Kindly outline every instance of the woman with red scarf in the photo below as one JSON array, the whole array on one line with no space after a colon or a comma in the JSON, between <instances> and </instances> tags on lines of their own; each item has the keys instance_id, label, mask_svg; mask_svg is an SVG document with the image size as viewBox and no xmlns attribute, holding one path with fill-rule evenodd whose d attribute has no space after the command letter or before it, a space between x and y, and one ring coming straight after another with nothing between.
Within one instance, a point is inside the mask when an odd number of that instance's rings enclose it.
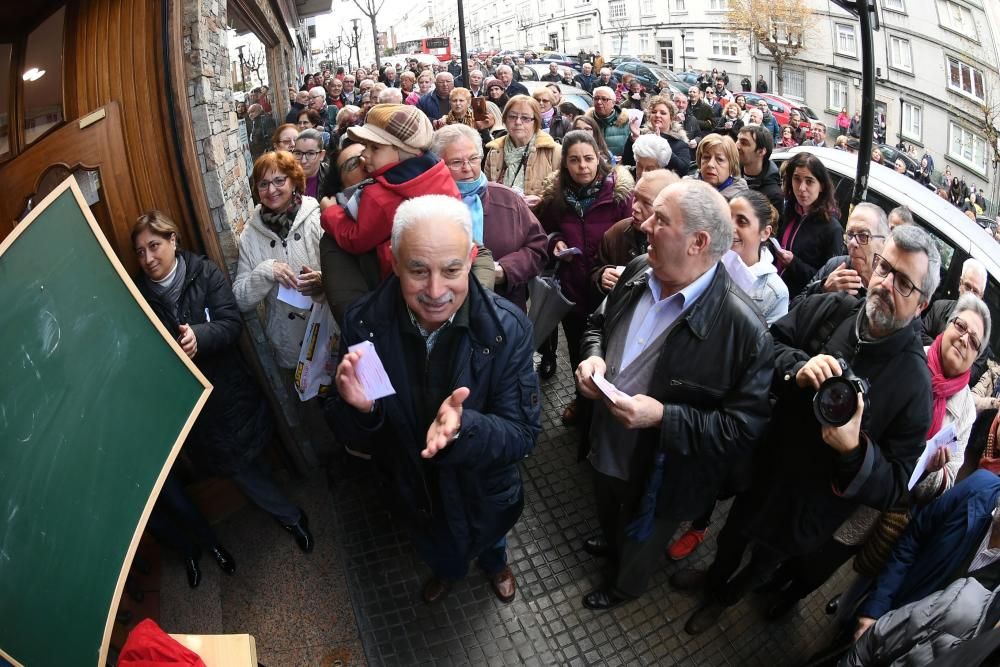
<instances>
[{"instance_id":1,"label":"woman with red scarf","mask_svg":"<svg viewBox=\"0 0 1000 667\"><path fill-rule=\"evenodd\" d=\"M947 327L927 350L928 364L931 374L933 398L933 416L927 439L931 438L947 425L953 424L957 441L952 454L944 447L930 459L927 467L928 475L913 491L919 502L927 502L954 485L958 471L964 461L964 453L976 415L975 405L968 385L972 365L984 351L990 337L991 325L990 313L984 302L974 295L966 294L961 296L956 304ZM922 490L930 491L932 495L929 499Z\"/></svg>"}]
</instances>

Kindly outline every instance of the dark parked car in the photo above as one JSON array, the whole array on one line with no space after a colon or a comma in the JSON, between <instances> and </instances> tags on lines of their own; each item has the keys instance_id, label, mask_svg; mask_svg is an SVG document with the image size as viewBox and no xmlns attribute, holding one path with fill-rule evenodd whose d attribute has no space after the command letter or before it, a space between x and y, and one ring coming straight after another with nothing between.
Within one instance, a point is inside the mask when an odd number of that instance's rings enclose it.
<instances>
[{"instance_id":1,"label":"dark parked car","mask_svg":"<svg viewBox=\"0 0 1000 667\"><path fill-rule=\"evenodd\" d=\"M882 154L884 163L888 167L892 168L895 164L896 158L901 158L907 166L908 175L913 177L919 169L919 161L914 159L906 153L886 144L877 144L875 147L879 148Z\"/></svg>"},{"instance_id":2,"label":"dark parked car","mask_svg":"<svg viewBox=\"0 0 1000 667\"><path fill-rule=\"evenodd\" d=\"M658 64L654 61L641 59L637 57L628 55L623 55L619 56L615 56L604 61L604 66L613 69L615 69L625 62L640 62L650 64Z\"/></svg>"},{"instance_id":3,"label":"dark parked car","mask_svg":"<svg viewBox=\"0 0 1000 667\"><path fill-rule=\"evenodd\" d=\"M646 90L655 90L658 82L662 80L671 81L678 81L678 77L672 72L658 65L638 62L626 62L617 67L614 71L617 78L621 80L623 74L628 73L634 75L641 83Z\"/></svg>"}]
</instances>

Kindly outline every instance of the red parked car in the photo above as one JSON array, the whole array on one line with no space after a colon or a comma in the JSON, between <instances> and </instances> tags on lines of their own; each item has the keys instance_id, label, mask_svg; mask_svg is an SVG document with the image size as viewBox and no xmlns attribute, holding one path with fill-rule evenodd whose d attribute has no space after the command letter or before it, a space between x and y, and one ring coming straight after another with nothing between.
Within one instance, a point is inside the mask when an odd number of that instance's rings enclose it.
<instances>
[{"instance_id":1,"label":"red parked car","mask_svg":"<svg viewBox=\"0 0 1000 667\"><path fill-rule=\"evenodd\" d=\"M806 106L795 102L785 97L769 94L759 94L751 92L734 91L734 95L743 95L749 106L756 106L759 100L764 99L778 123L782 127L788 124L790 114L793 109L798 110L802 119L802 123L806 129L806 137L811 139L811 122L819 119L814 112Z\"/></svg>"}]
</instances>

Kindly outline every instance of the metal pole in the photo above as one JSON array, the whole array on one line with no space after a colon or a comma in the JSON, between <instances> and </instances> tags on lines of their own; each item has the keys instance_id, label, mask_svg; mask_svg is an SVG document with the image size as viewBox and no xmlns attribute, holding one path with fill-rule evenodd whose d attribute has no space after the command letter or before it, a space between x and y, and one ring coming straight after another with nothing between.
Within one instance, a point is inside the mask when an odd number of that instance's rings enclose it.
<instances>
[{"instance_id":1,"label":"metal pole","mask_svg":"<svg viewBox=\"0 0 1000 667\"><path fill-rule=\"evenodd\" d=\"M470 84L470 75L468 67L468 58L466 38L463 0L457 0L458 30L459 34L462 80L467 88Z\"/></svg>"},{"instance_id":2,"label":"metal pole","mask_svg":"<svg viewBox=\"0 0 1000 667\"><path fill-rule=\"evenodd\" d=\"M855 184L851 202L852 206L866 200L873 142L875 103L875 68L872 17L870 9L870 0L863 0L857 4L860 23L860 33L862 52L862 107L861 112L862 128ZM849 212L843 212L844 217Z\"/></svg>"}]
</instances>

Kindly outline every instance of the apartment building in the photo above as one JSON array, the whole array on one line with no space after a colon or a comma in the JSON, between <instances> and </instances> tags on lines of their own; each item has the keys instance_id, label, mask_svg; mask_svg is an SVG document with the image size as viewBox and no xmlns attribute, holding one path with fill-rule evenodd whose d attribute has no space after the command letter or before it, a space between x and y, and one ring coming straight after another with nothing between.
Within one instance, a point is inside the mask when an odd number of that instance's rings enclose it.
<instances>
[{"instance_id":1,"label":"apartment building","mask_svg":"<svg viewBox=\"0 0 1000 667\"><path fill-rule=\"evenodd\" d=\"M888 144L901 141L933 156L938 169L951 164L952 172L979 188L1000 182L977 106L987 99L1000 105L1000 48L997 43L1000 26L1000 9L996 0L878 0L878 30L874 34L876 78L876 111L885 119ZM470 0L464 5L469 49L547 49L574 54L582 50L600 52L606 57L620 53L651 59L675 70L726 70L735 88L744 75L753 80L763 74L772 93L779 90L777 73L769 53L726 26L729 0L513 0L513 4L484 0ZM830 0L808 0L815 18L805 41L805 49L785 65L783 94L806 103L831 127L841 107L853 114L861 105L861 50L859 21ZM436 16L454 14L453 1L431 0Z\"/></svg>"}]
</instances>

